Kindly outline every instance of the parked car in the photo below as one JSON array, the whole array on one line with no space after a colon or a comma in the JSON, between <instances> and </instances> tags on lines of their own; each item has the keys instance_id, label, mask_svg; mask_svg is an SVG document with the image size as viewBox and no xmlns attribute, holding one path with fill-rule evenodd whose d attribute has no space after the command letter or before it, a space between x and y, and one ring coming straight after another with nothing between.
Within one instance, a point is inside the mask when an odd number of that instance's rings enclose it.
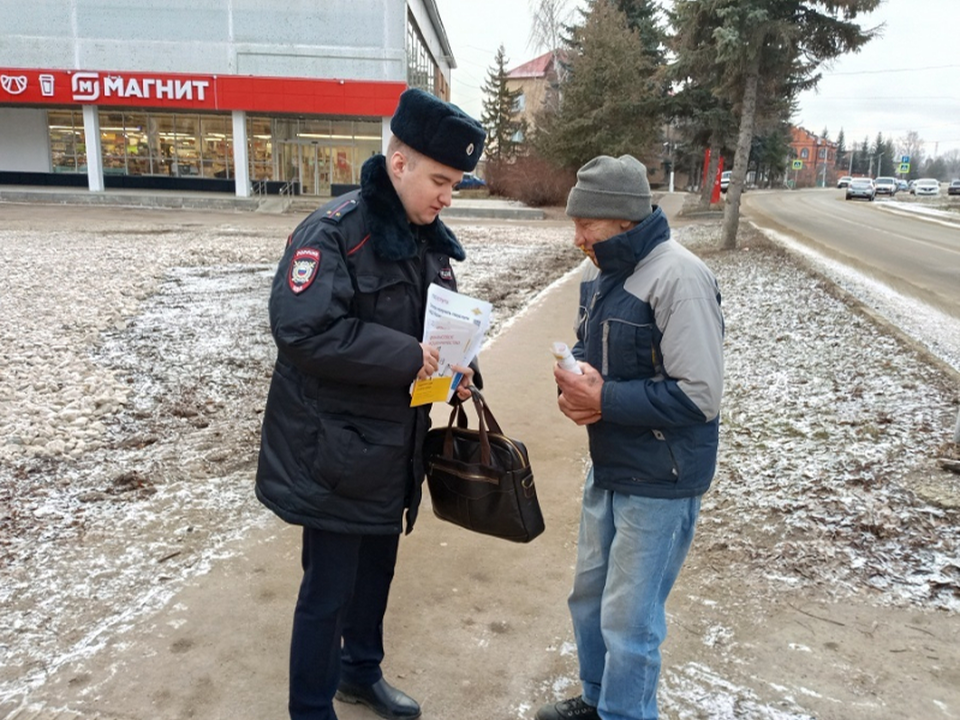
<instances>
[{"instance_id":1,"label":"parked car","mask_svg":"<svg viewBox=\"0 0 960 720\"><path fill-rule=\"evenodd\" d=\"M853 180L853 176L841 176L837 182L837 188L844 188L848 187Z\"/></svg>"},{"instance_id":2,"label":"parked car","mask_svg":"<svg viewBox=\"0 0 960 720\"><path fill-rule=\"evenodd\" d=\"M470 189L476 189L486 187L486 182L482 179L472 173L464 173L463 178L454 187L455 190Z\"/></svg>"},{"instance_id":3,"label":"parked car","mask_svg":"<svg viewBox=\"0 0 960 720\"><path fill-rule=\"evenodd\" d=\"M947 189L948 195L960 195L960 179L953 179L950 183Z\"/></svg>"},{"instance_id":4,"label":"parked car","mask_svg":"<svg viewBox=\"0 0 960 720\"><path fill-rule=\"evenodd\" d=\"M897 185L898 191L908 190L910 184L905 180L901 179L897 179Z\"/></svg>"},{"instance_id":5,"label":"parked car","mask_svg":"<svg viewBox=\"0 0 960 720\"><path fill-rule=\"evenodd\" d=\"M850 200L856 198L864 198L870 201L874 201L876 194L876 190L873 179L868 178L854 178L846 189L845 199Z\"/></svg>"},{"instance_id":6,"label":"parked car","mask_svg":"<svg viewBox=\"0 0 960 720\"><path fill-rule=\"evenodd\" d=\"M898 189L896 178L887 176L880 176L875 179L875 189L877 195L882 194L895 195Z\"/></svg>"},{"instance_id":7,"label":"parked car","mask_svg":"<svg viewBox=\"0 0 960 720\"><path fill-rule=\"evenodd\" d=\"M940 192L940 185L939 181L933 178L923 178L916 181L913 188L912 193L917 196L937 196Z\"/></svg>"},{"instance_id":8,"label":"parked car","mask_svg":"<svg viewBox=\"0 0 960 720\"><path fill-rule=\"evenodd\" d=\"M732 171L725 171L721 173L720 184L720 188L723 193L727 192L729 185Z\"/></svg>"}]
</instances>

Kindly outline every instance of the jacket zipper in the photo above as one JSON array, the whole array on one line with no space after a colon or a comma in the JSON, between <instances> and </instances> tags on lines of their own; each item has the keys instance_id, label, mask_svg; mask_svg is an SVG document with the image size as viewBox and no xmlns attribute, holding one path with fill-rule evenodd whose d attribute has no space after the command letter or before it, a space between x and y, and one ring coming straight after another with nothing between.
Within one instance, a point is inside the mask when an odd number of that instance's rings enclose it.
<instances>
[{"instance_id":1,"label":"jacket zipper","mask_svg":"<svg viewBox=\"0 0 960 720\"><path fill-rule=\"evenodd\" d=\"M667 449L671 459L672 472L675 477L679 477L679 471L675 456L673 451L666 439L662 431L655 429L651 432L657 440L664 443Z\"/></svg>"},{"instance_id":2,"label":"jacket zipper","mask_svg":"<svg viewBox=\"0 0 960 720\"><path fill-rule=\"evenodd\" d=\"M602 374L605 378L609 376L609 359L608 352L609 332L610 326L608 322L604 322L602 328Z\"/></svg>"}]
</instances>

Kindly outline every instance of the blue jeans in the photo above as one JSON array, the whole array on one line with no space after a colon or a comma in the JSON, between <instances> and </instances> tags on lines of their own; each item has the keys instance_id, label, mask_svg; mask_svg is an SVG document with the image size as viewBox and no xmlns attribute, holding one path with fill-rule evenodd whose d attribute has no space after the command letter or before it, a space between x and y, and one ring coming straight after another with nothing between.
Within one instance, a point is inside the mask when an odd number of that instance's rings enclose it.
<instances>
[{"instance_id":1,"label":"blue jeans","mask_svg":"<svg viewBox=\"0 0 960 720\"><path fill-rule=\"evenodd\" d=\"M661 663L659 648L666 636L665 602L678 575L692 541L700 506L700 497L669 499L636 496L595 488L592 468L587 476L584 491L574 587L568 601L575 631L584 701L597 707L602 720L650 720L658 717L656 693Z\"/></svg>"}]
</instances>

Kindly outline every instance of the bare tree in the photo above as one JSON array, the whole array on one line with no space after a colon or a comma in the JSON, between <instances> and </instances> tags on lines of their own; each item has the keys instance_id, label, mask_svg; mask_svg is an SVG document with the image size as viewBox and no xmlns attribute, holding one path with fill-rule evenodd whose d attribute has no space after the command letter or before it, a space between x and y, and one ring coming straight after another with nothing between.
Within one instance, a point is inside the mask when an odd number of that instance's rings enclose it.
<instances>
[{"instance_id":1,"label":"bare tree","mask_svg":"<svg viewBox=\"0 0 960 720\"><path fill-rule=\"evenodd\" d=\"M918 131L909 131L906 136L898 139L896 145L896 151L899 156L906 156L910 158L911 170L911 176L918 176L918 171L922 164L924 157L923 149L924 142L919 136Z\"/></svg>"},{"instance_id":2,"label":"bare tree","mask_svg":"<svg viewBox=\"0 0 960 720\"><path fill-rule=\"evenodd\" d=\"M532 16L531 34L528 43L528 48L534 50L554 51L562 47L564 28L569 25L572 12L568 7L570 0L529 0L529 5Z\"/></svg>"}]
</instances>

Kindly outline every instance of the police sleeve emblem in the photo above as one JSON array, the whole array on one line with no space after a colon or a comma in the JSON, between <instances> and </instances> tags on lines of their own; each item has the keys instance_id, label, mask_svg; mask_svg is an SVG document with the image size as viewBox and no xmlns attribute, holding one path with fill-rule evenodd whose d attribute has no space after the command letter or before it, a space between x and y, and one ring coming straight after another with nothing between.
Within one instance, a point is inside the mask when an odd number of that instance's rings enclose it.
<instances>
[{"instance_id":1,"label":"police sleeve emblem","mask_svg":"<svg viewBox=\"0 0 960 720\"><path fill-rule=\"evenodd\" d=\"M315 279L320 262L321 254L319 250L312 248L304 248L296 251L291 261L288 282L290 288L294 294L299 294L306 290Z\"/></svg>"}]
</instances>

